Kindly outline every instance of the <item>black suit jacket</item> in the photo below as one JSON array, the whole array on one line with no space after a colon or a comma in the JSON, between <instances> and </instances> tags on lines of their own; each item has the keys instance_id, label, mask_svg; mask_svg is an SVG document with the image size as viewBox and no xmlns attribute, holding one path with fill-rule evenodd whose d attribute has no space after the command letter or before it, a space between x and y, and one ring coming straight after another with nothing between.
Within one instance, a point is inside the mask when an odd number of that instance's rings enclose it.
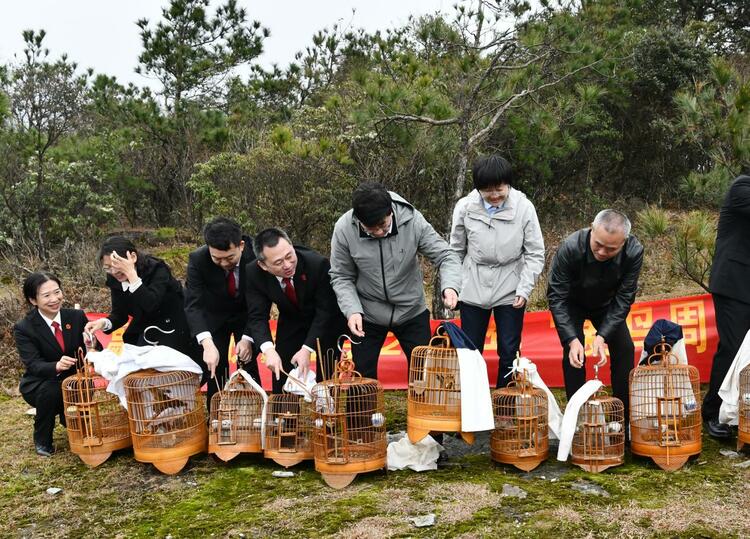
<instances>
[{"instance_id":1,"label":"black suit jacket","mask_svg":"<svg viewBox=\"0 0 750 539\"><path fill-rule=\"evenodd\" d=\"M298 262L293 281L299 307L294 306L284 293L277 278L259 267L255 260L246 267L247 281L246 292L248 308L248 322L246 330L258 345L268 341L273 341L269 325L271 304L276 303L279 312L276 337L276 349L282 358L289 359L304 345L316 350L316 339L321 338L321 346L325 349L334 345L339 335L345 332L346 322L338 307L335 295L331 286L329 274L330 264L326 258L311 249L301 246L294 246L298 258Z\"/></svg>"},{"instance_id":2,"label":"black suit jacket","mask_svg":"<svg viewBox=\"0 0 750 539\"><path fill-rule=\"evenodd\" d=\"M734 180L725 198L720 211L714 255L709 283L709 287L712 293L728 297L746 303L750 304L750 227L750 176L742 175Z\"/></svg>"},{"instance_id":3,"label":"black suit jacket","mask_svg":"<svg viewBox=\"0 0 750 539\"><path fill-rule=\"evenodd\" d=\"M252 250L252 238L242 237L245 243L240 262L238 292L235 298L230 298L227 292L226 275L223 269L212 262L207 244L192 252L189 256L185 294L185 311L191 334L194 337L205 331L214 332L225 326L244 328L247 318L247 306L245 296L242 292L245 288L245 279L246 265L255 259Z\"/></svg>"},{"instance_id":4,"label":"black suit jacket","mask_svg":"<svg viewBox=\"0 0 750 539\"><path fill-rule=\"evenodd\" d=\"M42 381L51 380L61 381L65 378L75 373L75 367L59 373L56 372L55 365L63 355L71 357L77 357L78 348L85 350L82 334L87 321L84 311L72 309L61 309L61 328L65 345L62 351L49 326L43 319L35 307L26 317L15 324L14 329L14 335L19 356L26 368L21 380L19 389L23 395L33 392Z\"/></svg>"},{"instance_id":5,"label":"black suit jacket","mask_svg":"<svg viewBox=\"0 0 750 539\"><path fill-rule=\"evenodd\" d=\"M167 264L161 260L151 257L140 276L142 283L135 292L123 291L121 283L108 274L106 283L111 293L112 310L108 317L112 323L111 332L126 324L129 316L133 318L123 336L124 342L137 345L145 345L142 332L148 327L154 325L167 331L174 330L170 335L153 330L147 335L148 339L174 348L186 353L192 353L191 349L186 348L190 340L190 336L184 309L184 298L182 286L178 280L173 277Z\"/></svg>"}]
</instances>

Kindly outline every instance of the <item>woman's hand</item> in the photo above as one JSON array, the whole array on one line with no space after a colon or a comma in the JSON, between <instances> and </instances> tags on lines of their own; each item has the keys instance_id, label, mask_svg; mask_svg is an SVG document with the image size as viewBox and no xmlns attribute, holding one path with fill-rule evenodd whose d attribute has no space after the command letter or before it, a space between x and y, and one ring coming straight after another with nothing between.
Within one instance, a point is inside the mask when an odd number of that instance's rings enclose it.
<instances>
[{"instance_id":1,"label":"woman's hand","mask_svg":"<svg viewBox=\"0 0 750 539\"><path fill-rule=\"evenodd\" d=\"M110 254L112 273L120 272L126 275L129 282L132 283L138 279L138 275L135 266L137 255L129 251L126 252L126 257L124 258L120 256L114 251Z\"/></svg>"}]
</instances>

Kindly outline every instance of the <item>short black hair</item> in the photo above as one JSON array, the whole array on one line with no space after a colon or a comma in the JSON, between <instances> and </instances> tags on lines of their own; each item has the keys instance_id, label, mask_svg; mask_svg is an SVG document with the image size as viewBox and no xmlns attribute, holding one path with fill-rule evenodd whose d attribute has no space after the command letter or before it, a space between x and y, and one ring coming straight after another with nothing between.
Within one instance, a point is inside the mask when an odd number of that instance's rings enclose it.
<instances>
[{"instance_id":1,"label":"short black hair","mask_svg":"<svg viewBox=\"0 0 750 539\"><path fill-rule=\"evenodd\" d=\"M206 244L210 247L224 251L228 250L232 245L236 247L239 246L242 240L242 233L240 225L236 222L230 219L223 217L218 217L206 224L204 228L204 239Z\"/></svg>"},{"instance_id":2,"label":"short black hair","mask_svg":"<svg viewBox=\"0 0 750 539\"><path fill-rule=\"evenodd\" d=\"M513 180L513 172L511 164L497 153L485 156L480 156L474 161L472 169L473 184L475 189L480 190L503 185L512 186Z\"/></svg>"},{"instance_id":3,"label":"short black hair","mask_svg":"<svg viewBox=\"0 0 750 539\"><path fill-rule=\"evenodd\" d=\"M266 247L275 247L281 238L291 244L291 240L285 231L277 228L267 228L256 235L253 242L253 249L255 256L258 261L264 261L263 249Z\"/></svg>"},{"instance_id":4,"label":"short black hair","mask_svg":"<svg viewBox=\"0 0 750 539\"><path fill-rule=\"evenodd\" d=\"M381 184L377 182L366 182L361 184L353 191L352 198L352 206L354 215L365 227L371 227L380 224L386 216L392 213L392 200L390 195L386 188Z\"/></svg>"},{"instance_id":5,"label":"short black hair","mask_svg":"<svg viewBox=\"0 0 750 539\"><path fill-rule=\"evenodd\" d=\"M58 277L51 273L47 272L33 272L24 281L22 290L24 297L29 305L32 305L30 300L33 299L35 300L39 289L43 284L50 280L56 282L58 286L62 289L61 283Z\"/></svg>"},{"instance_id":6,"label":"short black hair","mask_svg":"<svg viewBox=\"0 0 750 539\"><path fill-rule=\"evenodd\" d=\"M150 255L144 253L140 253L133 242L129 239L121 235L114 235L105 239L100 249L99 256L100 263L104 256L109 255L113 252L123 258L127 258L127 251L137 255L137 260L135 266L139 275L142 275L150 263Z\"/></svg>"}]
</instances>

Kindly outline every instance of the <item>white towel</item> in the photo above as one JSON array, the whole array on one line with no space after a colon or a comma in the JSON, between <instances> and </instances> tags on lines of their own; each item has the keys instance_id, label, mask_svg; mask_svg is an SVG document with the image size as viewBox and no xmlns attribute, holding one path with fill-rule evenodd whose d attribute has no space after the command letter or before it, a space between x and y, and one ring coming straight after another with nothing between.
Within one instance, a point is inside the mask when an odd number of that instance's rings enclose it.
<instances>
[{"instance_id":1,"label":"white towel","mask_svg":"<svg viewBox=\"0 0 750 539\"><path fill-rule=\"evenodd\" d=\"M268 395L262 387L243 369L237 369L229 378L225 385L225 391L230 383L235 377L240 376L244 378L246 382L258 392L262 396L263 402L261 421L261 445L264 450L265 447L266 412L267 410Z\"/></svg>"},{"instance_id":2,"label":"white towel","mask_svg":"<svg viewBox=\"0 0 750 539\"><path fill-rule=\"evenodd\" d=\"M387 451L387 469L390 471L408 468L418 472L437 469L437 462L440 452L444 449L429 434L417 443L413 444L406 435L399 440L388 444Z\"/></svg>"},{"instance_id":3,"label":"white towel","mask_svg":"<svg viewBox=\"0 0 750 539\"><path fill-rule=\"evenodd\" d=\"M461 432L472 432L493 430L495 426L491 395L489 387L486 365L483 357L478 351L465 348L456 348L459 363L461 394Z\"/></svg>"},{"instance_id":4,"label":"white towel","mask_svg":"<svg viewBox=\"0 0 750 539\"><path fill-rule=\"evenodd\" d=\"M719 421L727 424L734 425L738 425L738 411L740 398L750 404L750 394L744 394L740 396L740 374L743 368L750 364L750 331L748 331L723 381L718 393L719 396L722 400L719 413Z\"/></svg>"},{"instance_id":5,"label":"white towel","mask_svg":"<svg viewBox=\"0 0 750 539\"><path fill-rule=\"evenodd\" d=\"M599 379L593 379L586 382L571 398L568 402L562 419L557 458L560 461L566 461L571 452L573 440L577 423L578 414L582 405L604 385Z\"/></svg>"},{"instance_id":6,"label":"white towel","mask_svg":"<svg viewBox=\"0 0 750 539\"><path fill-rule=\"evenodd\" d=\"M186 371L202 375L202 370L190 357L172 348L160 345L156 346L137 346L125 344L121 355L117 356L109 350L98 352L88 352L87 359L94 364L95 371L110 381L106 391L118 396L123 407L127 407L124 384L125 377L133 372L150 368L161 372Z\"/></svg>"},{"instance_id":7,"label":"white towel","mask_svg":"<svg viewBox=\"0 0 750 539\"><path fill-rule=\"evenodd\" d=\"M302 378L299 374L299 367L296 367L290 371L282 390L285 392L303 396L307 402L312 402L312 389L316 384L316 375L314 371L308 369L307 374L304 380Z\"/></svg>"},{"instance_id":8,"label":"white towel","mask_svg":"<svg viewBox=\"0 0 750 539\"><path fill-rule=\"evenodd\" d=\"M685 340L683 338L679 340L672 346L671 353L675 355L678 361L678 364L687 365L688 363ZM647 358L647 354L645 348L642 352L638 362L640 364L643 360Z\"/></svg>"},{"instance_id":9,"label":"white towel","mask_svg":"<svg viewBox=\"0 0 750 539\"><path fill-rule=\"evenodd\" d=\"M555 398L539 374L535 364L525 357L520 357L514 360L512 372L517 371L525 371L527 380L535 387L544 391L547 396L548 404L548 426L550 431L549 435L550 439L559 439L561 426L563 415Z\"/></svg>"}]
</instances>

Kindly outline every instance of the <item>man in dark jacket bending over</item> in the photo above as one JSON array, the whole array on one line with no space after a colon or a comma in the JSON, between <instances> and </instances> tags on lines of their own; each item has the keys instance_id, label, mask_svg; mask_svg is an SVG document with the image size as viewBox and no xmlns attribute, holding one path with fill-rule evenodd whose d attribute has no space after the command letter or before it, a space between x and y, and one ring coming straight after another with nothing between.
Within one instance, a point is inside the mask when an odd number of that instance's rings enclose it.
<instances>
[{"instance_id":1,"label":"man in dark jacket bending over","mask_svg":"<svg viewBox=\"0 0 750 539\"><path fill-rule=\"evenodd\" d=\"M605 345L609 348L611 360L610 372L614 396L623 401L626 419L628 415L628 377L634 361L634 345L625 321L635 297L643 259L643 247L637 239L630 235L631 223L624 214L607 208L598 214L590 228L582 229L568 236L559 247L552 262L547 293L549 304L563 349L563 372L568 400L585 383L586 375L583 367L585 358L583 325L586 319L590 320L597 331L590 354L600 359L599 366L606 362Z\"/></svg>"}]
</instances>

